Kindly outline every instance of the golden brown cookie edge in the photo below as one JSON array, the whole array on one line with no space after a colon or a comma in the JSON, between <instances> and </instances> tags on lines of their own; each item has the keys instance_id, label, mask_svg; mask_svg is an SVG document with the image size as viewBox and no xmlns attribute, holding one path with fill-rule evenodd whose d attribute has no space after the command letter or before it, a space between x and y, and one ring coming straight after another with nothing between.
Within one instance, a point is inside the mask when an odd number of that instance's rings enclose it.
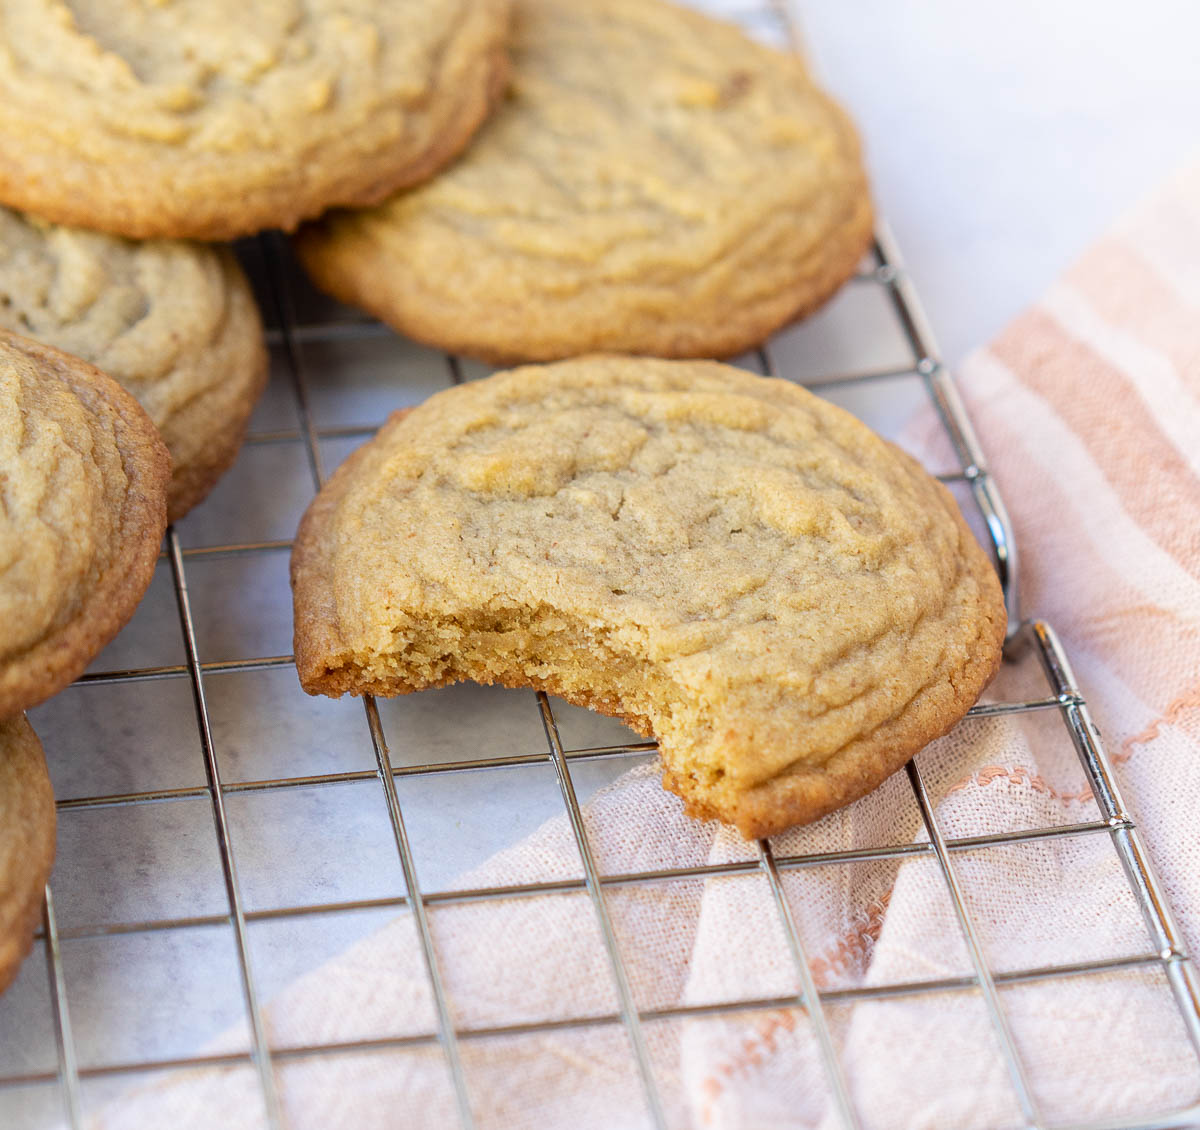
<instances>
[{"instance_id":1,"label":"golden brown cookie edge","mask_svg":"<svg viewBox=\"0 0 1200 1130\"><path fill-rule=\"evenodd\" d=\"M0 343L18 350L65 381L85 402L93 401L114 416L123 465L130 478L121 517L121 552L84 600L79 612L72 620L5 666L10 668L0 687L0 720L8 718L47 699L75 679L131 617L152 578L166 524L166 494L171 460L156 429L138 402L112 378L78 358L57 349L0 330Z\"/></svg>"},{"instance_id":2,"label":"golden brown cookie edge","mask_svg":"<svg viewBox=\"0 0 1200 1130\"><path fill-rule=\"evenodd\" d=\"M663 319L653 333L633 333L617 328L602 332L576 333L563 318L539 318L539 325L554 327L536 337L521 320L505 335L478 335L476 322L459 310L440 311L437 302L422 306L398 295L388 282L395 267L384 245L340 214L330 224L346 223L336 237L324 238L325 221L306 226L293 237L293 245L307 274L319 289L344 304L358 307L406 337L428 346L499 366L552 362L594 352L679 359L728 359L762 344L771 334L810 315L830 300L853 274L873 239L873 209L864 185L848 221L825 241L822 268L815 278L806 277L752 309L728 310L696 324L685 318Z\"/></svg>"},{"instance_id":3,"label":"golden brown cookie edge","mask_svg":"<svg viewBox=\"0 0 1200 1130\"><path fill-rule=\"evenodd\" d=\"M167 522L176 522L207 497L220 479L234 464L243 445L250 418L267 385L270 363L259 310L248 280L230 249L221 249L224 274L229 286L229 300L239 326L231 316L229 331L243 339L237 349L238 363L227 376L221 391L236 391L219 414L219 421L210 427L201 455L182 464L174 463L167 493Z\"/></svg>"},{"instance_id":4,"label":"golden brown cookie edge","mask_svg":"<svg viewBox=\"0 0 1200 1130\"><path fill-rule=\"evenodd\" d=\"M989 606L981 607L979 646L961 669L946 674L935 689L942 693L924 695L901 714L871 734L850 744L819 768L796 767L735 796L729 804L713 803L687 774L678 771L662 759L663 787L681 797L687 814L698 819L717 819L734 826L746 840L766 838L794 826L812 823L870 793L932 741L947 734L966 715L999 669L1008 620L998 579L980 549L974 572L993 596Z\"/></svg>"},{"instance_id":5,"label":"golden brown cookie edge","mask_svg":"<svg viewBox=\"0 0 1200 1130\"><path fill-rule=\"evenodd\" d=\"M293 643L294 661L302 688L307 694L334 697L347 693L359 695L370 691L352 686L345 672L331 672L321 657L339 649L337 619L331 584L322 582L329 574L325 529L329 516L334 513L353 480L354 470L367 456L369 441L362 444L344 460L320 489L303 515L294 540L289 563L289 574L293 595ZM394 411L377 434L376 439L393 431L414 408L410 407Z\"/></svg>"},{"instance_id":6,"label":"golden brown cookie edge","mask_svg":"<svg viewBox=\"0 0 1200 1130\"><path fill-rule=\"evenodd\" d=\"M41 744L26 718L19 715L0 724L0 810L0 836L9 839L7 845L0 841L0 863L8 864L0 873L0 994L12 983L24 958L29 954L40 919L44 888L49 878L54 859L56 816L53 794Z\"/></svg>"}]
</instances>

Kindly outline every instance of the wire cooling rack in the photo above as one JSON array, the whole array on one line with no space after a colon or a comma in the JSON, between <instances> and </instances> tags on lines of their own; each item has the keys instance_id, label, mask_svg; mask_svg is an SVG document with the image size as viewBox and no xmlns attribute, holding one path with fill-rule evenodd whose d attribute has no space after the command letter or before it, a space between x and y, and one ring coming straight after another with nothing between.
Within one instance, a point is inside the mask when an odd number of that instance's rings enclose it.
<instances>
[{"instance_id":1,"label":"wire cooling rack","mask_svg":"<svg viewBox=\"0 0 1200 1130\"><path fill-rule=\"evenodd\" d=\"M800 381L880 427L931 400L943 425L951 462L939 471L996 555L1013 626L1009 651L1040 663L1045 693L1012 701L984 701L970 712L976 722L1030 715L1058 718L1095 799L1095 819L1002 833L943 827L927 777L914 760L906 773L925 836L842 851L781 853L765 840L743 861L612 874L600 866L584 816L587 796L655 749L615 725L531 692L447 691L412 697L407 723L386 704L304 700L291 671L285 565L296 518L332 465L375 431L380 388L393 406L483 373L475 364L414 347L363 316L316 297L296 270L283 240L266 236L241 249L263 303L273 358L273 380L238 465L210 501L169 532L154 584L134 623L76 685L35 714L60 795L60 851L35 952L0 1008L0 1125L8 1130L78 1127L130 1082L203 1066L239 1066L256 1074L263 1107L254 1124L284 1130L281 1072L289 1062L390 1048L427 1048L444 1056L461 1126L486 1124L486 1099L473 1092L467 1049L482 1040L607 1025L625 1030L647 1126L673 1126L647 1036L654 1026L689 1018L797 1008L810 1018L841 1124L862 1128L828 1017L830 1010L860 1001L971 992L984 1003L1023 1126L1072 1125L1045 1115L1003 997L1014 986L1130 970L1155 970L1180 1017L1182 1037L1200 1057L1200 992L1172 916L1064 652L1048 624L1019 617L1014 538L999 495L887 229L879 230L871 257L827 311L740 360L747 368ZM468 1026L455 1020L431 916L454 903L574 894L590 902L618 1007L606 1015ZM767 882L800 992L699 1005L649 1006L639 998L611 905L620 889L753 874ZM957 860L971 853L1078 836L1111 843L1144 927L1145 944L1131 952L1020 969L995 969ZM970 962L962 976L818 988L802 922L784 890L787 876L810 868L923 857L937 868ZM400 909L410 913L435 1009L430 1031L390 1038L273 1047L263 1017L264 999L298 973L295 950L313 967ZM462 890L445 880L555 813L565 813L582 862L579 877ZM1093 1127L1181 1127L1200 1123L1200 1106L1088 1124ZM201 1051L211 1036L241 1021L250 1035L241 1051ZM770 23L779 13L746 7L741 16ZM356 921L350 933L316 925ZM263 940L282 927L283 945ZM338 871L343 853L357 870Z\"/></svg>"}]
</instances>

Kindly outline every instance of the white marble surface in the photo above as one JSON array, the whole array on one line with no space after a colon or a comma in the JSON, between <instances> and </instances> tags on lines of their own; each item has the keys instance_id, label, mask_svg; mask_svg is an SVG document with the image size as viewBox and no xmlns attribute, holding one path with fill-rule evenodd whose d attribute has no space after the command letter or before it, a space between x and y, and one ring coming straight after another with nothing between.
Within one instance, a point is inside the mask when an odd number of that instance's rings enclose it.
<instances>
[{"instance_id":1,"label":"white marble surface","mask_svg":"<svg viewBox=\"0 0 1200 1130\"><path fill-rule=\"evenodd\" d=\"M922 0L855 0L792 0L814 61L826 84L842 98L862 128L879 201L900 242L947 359L955 364L972 348L986 342L1125 208L1190 156L1200 156L1200 5L1182 0L1115 3L1110 0Z\"/></svg>"}]
</instances>

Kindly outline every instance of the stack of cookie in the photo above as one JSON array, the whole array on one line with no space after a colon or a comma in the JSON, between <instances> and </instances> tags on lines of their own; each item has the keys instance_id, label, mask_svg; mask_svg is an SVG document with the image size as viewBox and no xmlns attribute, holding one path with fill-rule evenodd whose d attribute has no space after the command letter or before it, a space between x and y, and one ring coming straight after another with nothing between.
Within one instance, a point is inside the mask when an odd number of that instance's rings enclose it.
<instances>
[{"instance_id":1,"label":"stack of cookie","mask_svg":"<svg viewBox=\"0 0 1200 1130\"><path fill-rule=\"evenodd\" d=\"M235 458L268 370L261 321L248 284L230 249L196 243L295 225L336 205L368 205L435 172L460 150L498 95L506 70L507 0L431 4L421 0L368 4L256 5L208 0L151 5L28 1L0 9L0 623L0 990L9 982L29 944L53 853L54 808L41 749L22 713L74 679L129 618L149 583L165 527L200 502Z\"/></svg>"},{"instance_id":2,"label":"stack of cookie","mask_svg":"<svg viewBox=\"0 0 1200 1130\"><path fill-rule=\"evenodd\" d=\"M336 2L15 0L0 10L0 332L0 408L0 816L0 893L0 987L24 950L51 853L53 809L37 744L20 712L72 680L129 616L148 583L164 526L200 502L235 457L267 370L260 319L231 251L198 243L296 227L299 255L319 285L421 341L491 361L549 361L602 351L604 357L506 374L436 397L354 457L313 503L294 560L298 668L309 691L400 693L465 677L542 688L622 717L662 740L667 781L699 816L716 816L760 836L857 797L963 713L995 667L1004 615L995 579L944 489L858 423L795 388L708 363L635 359L730 357L822 303L853 271L870 238L871 208L854 128L798 63L719 23L661 0L411 0Z\"/></svg>"}]
</instances>

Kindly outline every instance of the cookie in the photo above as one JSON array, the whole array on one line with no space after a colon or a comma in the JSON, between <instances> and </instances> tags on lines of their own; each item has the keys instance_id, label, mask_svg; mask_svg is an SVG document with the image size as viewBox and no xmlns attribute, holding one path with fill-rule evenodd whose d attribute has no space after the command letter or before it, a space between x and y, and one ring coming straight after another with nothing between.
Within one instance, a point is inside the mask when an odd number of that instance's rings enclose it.
<instances>
[{"instance_id":1,"label":"cookie","mask_svg":"<svg viewBox=\"0 0 1200 1130\"><path fill-rule=\"evenodd\" d=\"M871 238L872 213L855 131L843 113L813 84L798 60L752 42L737 29L659 0L516 0L512 82L508 97L460 160L437 178L368 211L332 213L296 237L301 260L317 284L342 301L357 304L417 341L496 362L558 359L596 350L675 357L728 357L760 343L772 330L820 305L854 270Z\"/></svg>"},{"instance_id":2,"label":"cookie","mask_svg":"<svg viewBox=\"0 0 1200 1130\"><path fill-rule=\"evenodd\" d=\"M42 701L74 679L130 617L151 579L165 527L169 456L153 425L137 402L109 377L79 359L56 349L0 331L0 668L0 720Z\"/></svg>"},{"instance_id":3,"label":"cookie","mask_svg":"<svg viewBox=\"0 0 1200 1130\"><path fill-rule=\"evenodd\" d=\"M40 918L44 886L48 882L54 856L56 817L54 800L41 745L23 714L0 724L0 993L9 986L28 952Z\"/></svg>"},{"instance_id":4,"label":"cookie","mask_svg":"<svg viewBox=\"0 0 1200 1130\"><path fill-rule=\"evenodd\" d=\"M812 820L866 793L966 713L998 666L1005 627L1005 607L996 574L943 485L849 414L788 382L763 378L721 364L596 356L552 365L524 367L439 393L404 417L394 419L338 469L303 518L292 558L296 664L308 693L395 695L465 679L540 689L616 717L659 741L665 785L682 796L691 815L721 818L752 838Z\"/></svg>"},{"instance_id":5,"label":"cookie","mask_svg":"<svg viewBox=\"0 0 1200 1130\"><path fill-rule=\"evenodd\" d=\"M500 92L506 71L507 0L276 0L259 4L236 0L70 0L9 0L0 13L0 201L49 219L133 237L229 239L270 227L290 228L334 205L365 206L431 175L462 148Z\"/></svg>"},{"instance_id":6,"label":"cookie","mask_svg":"<svg viewBox=\"0 0 1200 1130\"><path fill-rule=\"evenodd\" d=\"M267 359L260 317L247 280L228 248L161 240L140 242L52 224L0 207L0 327L67 351L100 368L135 396L160 430L174 465L168 495L168 519L176 521L207 494L238 453L250 413L266 381Z\"/></svg>"}]
</instances>

